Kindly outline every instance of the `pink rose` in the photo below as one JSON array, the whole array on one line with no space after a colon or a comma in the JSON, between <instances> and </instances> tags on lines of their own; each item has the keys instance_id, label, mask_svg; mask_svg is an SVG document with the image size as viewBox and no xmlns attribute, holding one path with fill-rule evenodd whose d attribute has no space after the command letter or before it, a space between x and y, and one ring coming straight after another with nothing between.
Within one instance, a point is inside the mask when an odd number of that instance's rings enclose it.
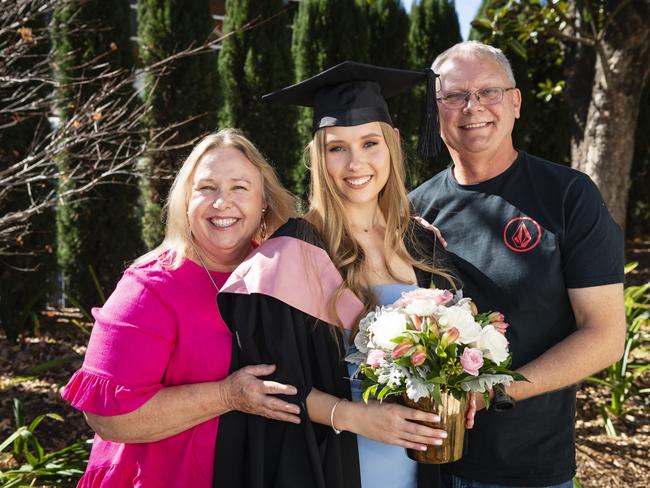
<instances>
[{"instance_id":1,"label":"pink rose","mask_svg":"<svg viewBox=\"0 0 650 488\"><path fill-rule=\"evenodd\" d=\"M436 288L431 288L427 289L423 288L418 288L412 291L402 293L402 297L395 303L401 306L406 306L413 302L423 300L428 301L432 301L437 305L443 305L448 302L453 298L453 294L449 290L445 290Z\"/></svg>"},{"instance_id":2,"label":"pink rose","mask_svg":"<svg viewBox=\"0 0 650 488\"><path fill-rule=\"evenodd\" d=\"M411 362L414 366L418 366L424 363L424 362L427 358L427 356L424 347L419 345L416 349L416 352L412 354L411 358Z\"/></svg>"},{"instance_id":3,"label":"pink rose","mask_svg":"<svg viewBox=\"0 0 650 488\"><path fill-rule=\"evenodd\" d=\"M483 358L483 354L480 349L472 348L466 348L460 358L460 362L462 366L464 371L469 374L474 376L478 376L479 370L484 364Z\"/></svg>"},{"instance_id":4,"label":"pink rose","mask_svg":"<svg viewBox=\"0 0 650 488\"><path fill-rule=\"evenodd\" d=\"M509 326L509 324L502 321L498 321L496 322L492 322L492 326L499 332L504 335L505 335L506 331Z\"/></svg>"},{"instance_id":5,"label":"pink rose","mask_svg":"<svg viewBox=\"0 0 650 488\"><path fill-rule=\"evenodd\" d=\"M384 351L377 349L370 349L367 356L366 363L373 368L378 368L382 360L384 359L385 355Z\"/></svg>"},{"instance_id":6,"label":"pink rose","mask_svg":"<svg viewBox=\"0 0 650 488\"><path fill-rule=\"evenodd\" d=\"M391 356L395 359L399 358L403 356L412 349L414 345L411 341L405 340L404 340L392 350Z\"/></svg>"}]
</instances>

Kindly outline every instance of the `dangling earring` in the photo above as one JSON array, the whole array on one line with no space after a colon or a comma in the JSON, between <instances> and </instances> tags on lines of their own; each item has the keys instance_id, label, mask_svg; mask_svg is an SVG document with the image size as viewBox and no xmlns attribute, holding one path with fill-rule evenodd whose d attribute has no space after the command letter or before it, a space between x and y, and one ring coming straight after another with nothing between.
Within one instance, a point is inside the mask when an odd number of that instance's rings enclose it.
<instances>
[{"instance_id":1,"label":"dangling earring","mask_svg":"<svg viewBox=\"0 0 650 488\"><path fill-rule=\"evenodd\" d=\"M263 208L262 211L262 215L260 227L260 236L262 240L266 239L267 235L267 226L265 218L267 208Z\"/></svg>"}]
</instances>

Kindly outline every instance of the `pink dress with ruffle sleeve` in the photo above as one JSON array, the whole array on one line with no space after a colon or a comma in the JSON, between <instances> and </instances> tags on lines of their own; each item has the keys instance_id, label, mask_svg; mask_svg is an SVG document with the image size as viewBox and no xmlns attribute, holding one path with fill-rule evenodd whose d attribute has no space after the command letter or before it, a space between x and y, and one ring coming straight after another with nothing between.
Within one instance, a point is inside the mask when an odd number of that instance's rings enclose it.
<instances>
[{"instance_id":1,"label":"pink dress with ruffle sleeve","mask_svg":"<svg viewBox=\"0 0 650 488\"><path fill-rule=\"evenodd\" d=\"M63 390L62 396L78 410L104 416L120 415L133 411L145 403L163 387L220 380L227 377L231 355L231 333L220 316L216 303L216 291L205 270L187 259L177 270L167 270L157 260L128 269L103 307L92 309L96 320L82 367L73 376ZM78 487L133 487L146 488L179 487L208 488L212 484L215 442L218 426L218 417L169 438L151 443L127 444L106 441L95 435L87 469L79 483ZM228 273L212 272L212 276L220 288L226 280Z\"/></svg>"}]
</instances>

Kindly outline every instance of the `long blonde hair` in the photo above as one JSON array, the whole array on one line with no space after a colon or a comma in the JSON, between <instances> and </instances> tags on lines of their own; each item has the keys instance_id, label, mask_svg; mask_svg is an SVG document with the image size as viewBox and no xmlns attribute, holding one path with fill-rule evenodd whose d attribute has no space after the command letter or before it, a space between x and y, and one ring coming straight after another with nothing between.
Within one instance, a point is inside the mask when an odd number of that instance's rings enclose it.
<instances>
[{"instance_id":1,"label":"long blonde hair","mask_svg":"<svg viewBox=\"0 0 650 488\"><path fill-rule=\"evenodd\" d=\"M352 234L350 223L345 216L344 204L327 169L325 157L326 129L319 129L308 146L311 168L310 207L305 218L315 226L320 233L326 250L334 264L341 274L344 281L328 304L330 310L336 318L336 302L345 288L350 289L365 305L363 315L376 306L377 298L364 281L364 268L366 264L366 256L362 247ZM386 225L382 252L385 257L393 253L412 266L440 275L450 280L451 286L454 286L449 274L434 266L432 259L417 259L409 254L404 240L415 243L410 203L408 199L405 184L405 168L403 154L396 131L387 123L379 122L383 136L390 154L390 169L387 183L378 195L378 206L384 217ZM390 276L397 282L402 281L391 267L389 260L385 260L385 265Z\"/></svg>"},{"instance_id":2,"label":"long blonde hair","mask_svg":"<svg viewBox=\"0 0 650 488\"><path fill-rule=\"evenodd\" d=\"M135 260L133 264L137 265L164 256L163 264L170 269L178 268L185 258L193 254L189 223L187 212L192 190L192 182L196 168L204 156L212 150L229 147L239 150L261 172L263 184L263 196L268 208L265 214L267 231L269 235L296 213L296 198L282 186L274 170L250 140L238 129L226 128L204 138L196 145L179 170L171 187L165 207L166 227L164 240L159 246ZM259 230L252 238L259 243L263 237Z\"/></svg>"}]
</instances>

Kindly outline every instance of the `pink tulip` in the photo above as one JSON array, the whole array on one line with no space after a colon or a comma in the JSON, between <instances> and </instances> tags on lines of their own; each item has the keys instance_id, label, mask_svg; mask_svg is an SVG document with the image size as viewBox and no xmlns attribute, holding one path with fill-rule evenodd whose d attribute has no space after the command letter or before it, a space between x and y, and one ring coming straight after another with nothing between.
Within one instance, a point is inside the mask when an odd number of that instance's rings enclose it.
<instances>
[{"instance_id":1,"label":"pink tulip","mask_svg":"<svg viewBox=\"0 0 650 488\"><path fill-rule=\"evenodd\" d=\"M393 350L391 354L392 358L396 359L401 357L405 355L413 346L414 345L411 341L405 340L403 342L396 346Z\"/></svg>"},{"instance_id":2,"label":"pink tulip","mask_svg":"<svg viewBox=\"0 0 650 488\"><path fill-rule=\"evenodd\" d=\"M412 354L411 358L411 362L413 366L418 366L424 363L424 362L427 358L427 356L425 350L423 346L417 346L416 348L416 352Z\"/></svg>"},{"instance_id":3,"label":"pink tulip","mask_svg":"<svg viewBox=\"0 0 650 488\"><path fill-rule=\"evenodd\" d=\"M509 324L502 321L496 321L498 322L493 322L491 325L500 333L505 335L506 331L509 326Z\"/></svg>"},{"instance_id":4,"label":"pink tulip","mask_svg":"<svg viewBox=\"0 0 650 488\"><path fill-rule=\"evenodd\" d=\"M469 374L475 376L479 376L479 369L483 366L484 362L483 358L483 354L480 349L472 348L466 348L460 358L460 362L462 366L464 371Z\"/></svg>"},{"instance_id":5,"label":"pink tulip","mask_svg":"<svg viewBox=\"0 0 650 488\"><path fill-rule=\"evenodd\" d=\"M423 321L422 317L418 316L419 315L412 314L410 317L412 323L417 331L421 331L422 329L422 325Z\"/></svg>"},{"instance_id":6,"label":"pink tulip","mask_svg":"<svg viewBox=\"0 0 650 488\"><path fill-rule=\"evenodd\" d=\"M435 317L431 316L426 318L426 322L427 328L431 336L435 337L439 337L440 334L439 329L438 323Z\"/></svg>"},{"instance_id":7,"label":"pink tulip","mask_svg":"<svg viewBox=\"0 0 650 488\"><path fill-rule=\"evenodd\" d=\"M451 327L442 335L441 342L445 348L448 344L453 344L458 339L460 335L460 331L455 327Z\"/></svg>"},{"instance_id":8,"label":"pink tulip","mask_svg":"<svg viewBox=\"0 0 650 488\"><path fill-rule=\"evenodd\" d=\"M373 368L379 368L381 362L385 356L385 352L381 350L377 349L370 349L366 361L366 363Z\"/></svg>"}]
</instances>

